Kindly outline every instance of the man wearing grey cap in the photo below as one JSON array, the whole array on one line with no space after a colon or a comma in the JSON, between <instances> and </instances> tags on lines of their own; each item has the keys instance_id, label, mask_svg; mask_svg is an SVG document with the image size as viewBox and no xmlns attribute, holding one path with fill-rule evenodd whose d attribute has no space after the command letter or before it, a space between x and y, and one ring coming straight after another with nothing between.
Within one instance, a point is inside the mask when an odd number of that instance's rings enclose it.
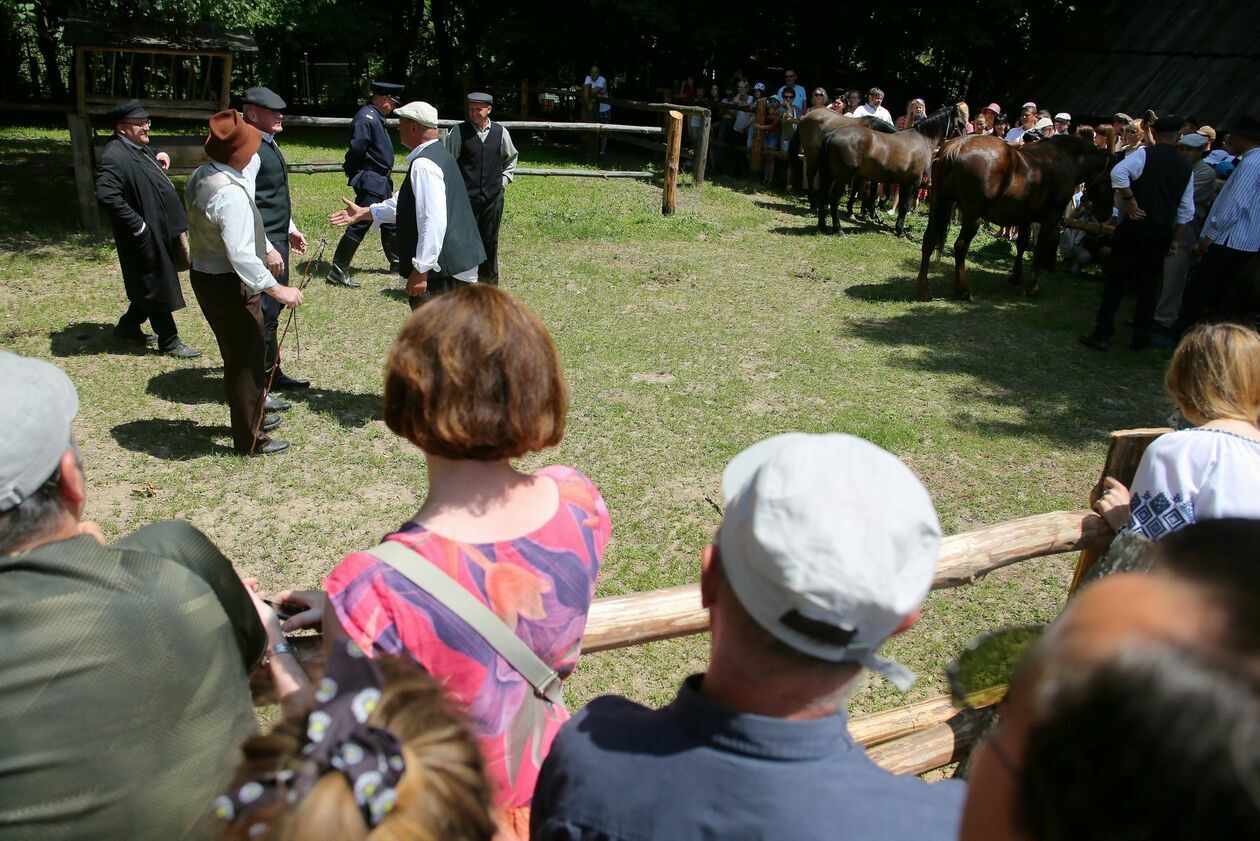
<instances>
[{"instance_id":1,"label":"man wearing grey cap","mask_svg":"<svg viewBox=\"0 0 1260 841\"><path fill-rule=\"evenodd\" d=\"M617 697L596 698L561 729L542 768L531 808L532 841L661 838L682 841L716 838L853 839L892 841L955 838L966 787L952 780L930 785L914 777L896 777L875 766L848 733L845 703L864 667L879 672L904 691L914 680L908 669L876 653L887 638L912 626L933 580L940 542L939 524L926 490L900 460L870 443L852 436L792 433L765 440L734 457L722 477L726 509L715 542L702 553L701 596L710 613L711 655L708 672L687 679L673 703L654 711Z\"/></svg>"},{"instance_id":2,"label":"man wearing grey cap","mask_svg":"<svg viewBox=\"0 0 1260 841\"><path fill-rule=\"evenodd\" d=\"M430 103L413 100L397 110L400 138L411 150L407 159L408 173L396 195L363 207L344 199L345 208L331 215L330 222L337 226L350 226L373 220L383 225L396 223L400 262L398 273L404 282L412 310L434 295L451 290L458 282L477 283L479 268L486 256L459 169L454 159L438 140L438 113Z\"/></svg>"},{"instance_id":3,"label":"man wearing grey cap","mask_svg":"<svg viewBox=\"0 0 1260 841\"><path fill-rule=\"evenodd\" d=\"M456 160L464 180L483 246L487 256L479 268L478 282L499 285L497 248L506 188L513 180L519 155L508 131L501 124L490 121L493 99L489 93L473 92L467 96L468 119L451 128L446 140L446 148Z\"/></svg>"},{"instance_id":4,"label":"man wearing grey cap","mask_svg":"<svg viewBox=\"0 0 1260 841\"><path fill-rule=\"evenodd\" d=\"M268 640L250 596L230 564L208 538L184 521L157 522L108 545L95 525L82 520L88 489L70 427L79 405L75 388L63 372L49 363L0 351L0 590L0 740L4 754L4 783L0 788L0 836L7 838L209 838L208 804L230 781L239 742L255 728L247 674L260 660Z\"/></svg>"},{"instance_id":5,"label":"man wearing grey cap","mask_svg":"<svg viewBox=\"0 0 1260 841\"><path fill-rule=\"evenodd\" d=\"M287 105L283 99L266 87L253 87L245 91L243 102L244 121L259 131L261 141L257 155L246 166L242 173L255 184L255 202L264 223L268 263L279 263L280 272L276 277L277 283L288 287L290 276L290 250L299 255L306 252L308 242L294 221L285 160L276 141L276 135L283 130L283 112ZM261 299L264 328L265 370L274 390L290 390L308 388L309 380L291 377L282 370L271 371L277 363L277 328L280 313L284 307L276 299L266 296ZM291 407L288 403L269 396L268 411L284 410Z\"/></svg>"}]
</instances>

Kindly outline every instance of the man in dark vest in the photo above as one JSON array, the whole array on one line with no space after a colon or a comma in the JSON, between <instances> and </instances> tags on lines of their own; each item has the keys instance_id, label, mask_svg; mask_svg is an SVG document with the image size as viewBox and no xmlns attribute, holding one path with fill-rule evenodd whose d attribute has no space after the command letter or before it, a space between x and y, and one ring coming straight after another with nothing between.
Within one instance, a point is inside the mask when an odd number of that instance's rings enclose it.
<instances>
[{"instance_id":1,"label":"man in dark vest","mask_svg":"<svg viewBox=\"0 0 1260 841\"><path fill-rule=\"evenodd\" d=\"M366 206L386 200L393 192L391 173L394 162L394 149L385 121L401 102L402 85L373 81L371 102L360 109L352 120L352 139L342 167L355 194L355 204ZM363 238L371 227L370 220L348 226L337 247L327 277L328 284L357 289L360 285L349 276L349 266ZM399 261L393 224L383 224L380 229L382 248L393 270Z\"/></svg>"},{"instance_id":2,"label":"man in dark vest","mask_svg":"<svg viewBox=\"0 0 1260 841\"><path fill-rule=\"evenodd\" d=\"M187 359L199 357L202 353L181 343L172 313L186 306L174 257L183 247L179 241L188 228L179 196L165 172L171 159L149 147L149 115L134 98L121 104L106 115L106 120L115 127L115 136L102 148L96 182L96 196L110 216L126 293L130 306L113 331L117 337L144 347L156 341L160 353ZM152 325L157 337L141 330L146 319Z\"/></svg>"},{"instance_id":3,"label":"man in dark vest","mask_svg":"<svg viewBox=\"0 0 1260 841\"><path fill-rule=\"evenodd\" d=\"M455 158L462 174L487 258L479 268L478 282L499 285L497 250L500 224L503 212L505 188L513 180L519 155L507 130L501 125L490 121L493 99L489 93L473 92L467 96L468 119L451 129L446 140L446 148Z\"/></svg>"},{"instance_id":4,"label":"man in dark vest","mask_svg":"<svg viewBox=\"0 0 1260 841\"><path fill-rule=\"evenodd\" d=\"M283 111L287 103L267 87L254 87L245 91L243 113L245 121L259 131L262 141L257 155L242 172L255 183L255 201L266 231L268 265L280 262L277 283L288 286L290 275L290 253L303 254L307 249L307 240L294 223L285 161L274 137L283 130ZM294 378L277 369L272 377L272 369L277 363L277 328L279 316L284 306L271 296L263 296L260 301L263 315L265 351L265 375L271 379L272 388L280 390L308 388L310 380ZM279 411L291 408L288 403L268 396L268 411Z\"/></svg>"},{"instance_id":5,"label":"man in dark vest","mask_svg":"<svg viewBox=\"0 0 1260 841\"><path fill-rule=\"evenodd\" d=\"M1135 150L1113 168L1111 175L1120 220L1113 239L1113 248L1106 268L1104 291L1094 330L1080 337L1081 343L1099 350L1106 350L1115 331L1114 322L1126 290L1131 284L1135 287L1138 299L1134 315L1131 347L1136 350L1149 346L1164 261L1183 224L1191 222L1194 216L1193 184L1191 180L1192 166L1176 149L1183 120L1167 115L1153 123L1156 145Z\"/></svg>"},{"instance_id":6,"label":"man in dark vest","mask_svg":"<svg viewBox=\"0 0 1260 841\"><path fill-rule=\"evenodd\" d=\"M408 173L397 194L384 201L365 207L343 200L347 207L330 216L330 222L339 226L375 221L382 224L396 222L401 263L398 272L405 282L412 310L434 295L450 290L458 282L477 282L479 268L486 256L459 168L454 158L438 141L438 117L436 109L426 102L411 102L397 110L400 138L411 150L407 160Z\"/></svg>"}]
</instances>

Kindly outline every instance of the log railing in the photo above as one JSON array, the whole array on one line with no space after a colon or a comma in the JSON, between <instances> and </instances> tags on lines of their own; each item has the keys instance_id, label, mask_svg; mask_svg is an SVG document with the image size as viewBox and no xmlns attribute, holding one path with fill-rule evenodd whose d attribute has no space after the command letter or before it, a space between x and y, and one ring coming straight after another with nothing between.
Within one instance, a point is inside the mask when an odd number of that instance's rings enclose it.
<instances>
[{"instance_id":1,"label":"log railing","mask_svg":"<svg viewBox=\"0 0 1260 841\"><path fill-rule=\"evenodd\" d=\"M1100 517L1087 509L1035 515L943 538L932 589L943 589L965 585L1006 566L1035 558L1073 552L1083 554L1072 586L1110 543L1114 534ZM921 774L958 761L986 727L992 715L985 710L956 711L947 695L850 720L850 731L855 741L865 746L873 761L895 774ZM697 583L656 590L601 598L591 604L581 652L587 654L704 632L708 629L708 612L701 604ZM1106 464L1091 496L1092 503L1105 476L1112 476L1128 486L1144 450L1164 429L1138 429L1113 432ZM318 633L294 638L297 656L313 679L322 674L322 640ZM275 703L269 676L264 668L252 676L255 704Z\"/></svg>"}]
</instances>

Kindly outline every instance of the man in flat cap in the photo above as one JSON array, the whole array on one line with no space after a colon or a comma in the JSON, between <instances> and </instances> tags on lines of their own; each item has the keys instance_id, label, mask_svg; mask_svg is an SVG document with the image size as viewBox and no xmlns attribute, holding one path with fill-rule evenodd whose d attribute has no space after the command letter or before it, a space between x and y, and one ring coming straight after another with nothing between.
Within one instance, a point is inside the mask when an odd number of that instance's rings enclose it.
<instances>
[{"instance_id":1,"label":"man in flat cap","mask_svg":"<svg viewBox=\"0 0 1260 841\"><path fill-rule=\"evenodd\" d=\"M303 254L307 249L307 241L294 222L285 160L276 142L276 135L283 130L283 111L286 107L285 101L267 87L253 87L245 91L243 112L245 121L259 131L262 140L256 157L246 166L243 174L255 184L255 202L266 229L268 267L274 270L278 264L280 272L276 277L278 284L288 286L291 268L290 253ZM272 378L272 369L277 363L277 324L283 305L270 295L260 298L264 325L265 359L265 374L271 381L273 390L309 388L309 380L289 376L282 370L276 370ZM281 410L289 408L289 404L269 396L268 410Z\"/></svg>"},{"instance_id":2,"label":"man in flat cap","mask_svg":"<svg viewBox=\"0 0 1260 841\"><path fill-rule=\"evenodd\" d=\"M391 172L394 164L394 149L385 121L401 103L402 85L383 82L372 82L372 100L360 109L352 120L352 139L342 167L355 194L355 203L361 207L384 201L393 193ZM350 264L363 238L371 227L371 222L367 221L349 226L337 246L327 277L328 284L357 289L361 285L351 279L349 272ZM389 224L380 226L382 249L393 270L399 260L394 225Z\"/></svg>"},{"instance_id":3,"label":"man in flat cap","mask_svg":"<svg viewBox=\"0 0 1260 841\"><path fill-rule=\"evenodd\" d=\"M182 256L181 236L188 228L178 195L165 171L171 161L164 153L155 153L149 145L149 115L135 99L126 101L106 114L106 120L114 127L115 135L102 149L96 180L96 197L109 213L129 307L114 329L115 336L143 347L155 341L160 352L186 360L201 356L201 352L182 343L172 314L185 306L175 255ZM143 332L141 325L148 320L157 336Z\"/></svg>"},{"instance_id":4,"label":"man in flat cap","mask_svg":"<svg viewBox=\"0 0 1260 841\"><path fill-rule=\"evenodd\" d=\"M1165 116L1153 122L1156 145L1138 148L1112 169L1110 176L1120 220L1113 239L1113 247L1105 272L1105 284L1094 330L1080 337L1081 343L1098 350L1106 350L1115 331L1115 318L1128 287L1135 287L1138 299L1133 319L1132 349L1138 350L1151 345L1151 334L1164 261L1183 226L1194 219L1194 194L1190 164L1176 149L1183 123L1179 117Z\"/></svg>"},{"instance_id":5,"label":"man in flat cap","mask_svg":"<svg viewBox=\"0 0 1260 841\"><path fill-rule=\"evenodd\" d=\"M487 259L479 267L478 281L498 286L497 247L506 186L513 180L519 156L508 131L501 125L490 121L493 99L489 93L473 92L467 96L468 119L451 129L447 137L446 148L456 160L464 181Z\"/></svg>"},{"instance_id":6,"label":"man in flat cap","mask_svg":"<svg viewBox=\"0 0 1260 841\"><path fill-rule=\"evenodd\" d=\"M0 626L5 632L0 653L0 720L3 724L5 771L0 793L0 834L7 838L208 838L219 834L209 819L210 801L229 784L240 743L255 727L247 676L263 655L268 639L249 594L229 562L206 536L183 520L152 523L107 545L99 527L83 518L89 494L80 454L70 431L80 403L71 380L54 365L0 351L0 567Z\"/></svg>"},{"instance_id":7,"label":"man in flat cap","mask_svg":"<svg viewBox=\"0 0 1260 841\"><path fill-rule=\"evenodd\" d=\"M281 304L295 309L304 299L301 290L276 283L277 269L266 265L266 235L263 220L254 201L254 184L243 173L260 148L261 136L237 111L229 110L212 116L205 151L211 162L194 171L185 188L189 222L192 270L190 280L200 305L216 337L224 363L224 383L229 406L234 450L241 455L263 455L287 450L289 443L268 437L266 433L280 424L280 416L263 413L265 397L263 324L259 298L262 293L273 297Z\"/></svg>"},{"instance_id":8,"label":"man in flat cap","mask_svg":"<svg viewBox=\"0 0 1260 841\"><path fill-rule=\"evenodd\" d=\"M383 201L365 207L343 200L347 207L329 216L332 224L339 226L377 222L382 224L397 223L399 252L402 262L397 272L404 280L412 310L434 295L450 290L457 282L477 283L479 266L484 263L486 256L459 168L454 158L438 140L438 113L428 102L415 101L397 109L400 138L411 150L407 160L408 173L397 194Z\"/></svg>"}]
</instances>

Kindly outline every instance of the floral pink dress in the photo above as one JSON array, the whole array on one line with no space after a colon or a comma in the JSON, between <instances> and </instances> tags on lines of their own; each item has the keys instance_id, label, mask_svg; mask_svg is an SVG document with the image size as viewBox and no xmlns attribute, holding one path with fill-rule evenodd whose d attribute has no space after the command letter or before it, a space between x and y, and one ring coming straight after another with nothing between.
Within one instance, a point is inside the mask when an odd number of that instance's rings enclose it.
<instances>
[{"instance_id":1,"label":"floral pink dress","mask_svg":"<svg viewBox=\"0 0 1260 841\"><path fill-rule=\"evenodd\" d=\"M500 808L512 808L529 805L540 767L560 726L569 718L566 711L537 700L530 685L479 636L449 610L388 565L363 551L348 554L323 582L338 617L351 639L369 654L408 655L445 684L452 697L464 708L479 741ZM491 543L465 543L445 538L411 522L388 536L435 564L489 606L543 660L565 677L575 669L602 554L612 531L606 507L595 485L576 469L552 465L535 474L552 478L559 488L559 504L553 517L539 529L513 540Z\"/></svg>"}]
</instances>

